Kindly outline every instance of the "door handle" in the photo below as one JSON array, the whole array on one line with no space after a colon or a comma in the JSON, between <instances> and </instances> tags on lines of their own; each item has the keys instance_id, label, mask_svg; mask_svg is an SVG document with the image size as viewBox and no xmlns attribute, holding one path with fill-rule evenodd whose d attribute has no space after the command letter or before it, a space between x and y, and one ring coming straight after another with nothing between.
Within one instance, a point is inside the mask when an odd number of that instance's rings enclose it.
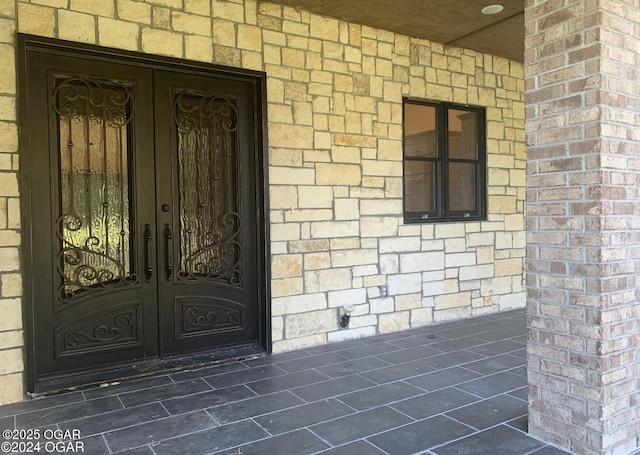
<instances>
[{"instance_id":1,"label":"door handle","mask_svg":"<svg viewBox=\"0 0 640 455\"><path fill-rule=\"evenodd\" d=\"M151 250L151 244L152 236L149 224L145 224L144 236L145 240L145 246L144 250L145 256L145 273L146 281L149 282L151 278L153 271L151 264L151 256L150 258Z\"/></svg>"},{"instance_id":2,"label":"door handle","mask_svg":"<svg viewBox=\"0 0 640 455\"><path fill-rule=\"evenodd\" d=\"M165 257L166 259L166 279L169 280L171 279L173 268L173 260L172 237L172 233L169 224L165 224L165 229L166 251Z\"/></svg>"}]
</instances>

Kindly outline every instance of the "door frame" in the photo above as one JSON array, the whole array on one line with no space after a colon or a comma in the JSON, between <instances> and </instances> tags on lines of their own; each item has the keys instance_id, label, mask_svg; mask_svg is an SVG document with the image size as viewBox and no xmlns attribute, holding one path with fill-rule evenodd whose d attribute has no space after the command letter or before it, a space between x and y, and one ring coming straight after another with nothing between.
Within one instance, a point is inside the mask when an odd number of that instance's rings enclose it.
<instances>
[{"instance_id":1,"label":"door frame","mask_svg":"<svg viewBox=\"0 0 640 455\"><path fill-rule=\"evenodd\" d=\"M29 54L33 52L71 56L88 60L120 63L159 70L166 70L188 74L236 80L251 84L254 108L254 149L251 158L255 160L255 172L249 178L255 179L257 190L255 196L256 224L254 228L257 240L258 274L258 347L264 352L271 353L271 317L268 178L266 72L227 67L213 64L78 43L23 34L18 34L17 47L19 124L20 188L22 235L21 251L23 286L23 317L25 330L26 390L29 396L68 387L69 375L43 379L39 377L36 363L34 311L35 303L33 290L37 277L34 273L32 210L31 176L32 170L30 135L28 119L28 100L26 94ZM246 355L250 351L237 349L220 350L183 357L156 358L129 365L119 365L116 373L113 368L83 371L73 376L86 385L101 381L142 375L184 366L192 366L203 363Z\"/></svg>"}]
</instances>

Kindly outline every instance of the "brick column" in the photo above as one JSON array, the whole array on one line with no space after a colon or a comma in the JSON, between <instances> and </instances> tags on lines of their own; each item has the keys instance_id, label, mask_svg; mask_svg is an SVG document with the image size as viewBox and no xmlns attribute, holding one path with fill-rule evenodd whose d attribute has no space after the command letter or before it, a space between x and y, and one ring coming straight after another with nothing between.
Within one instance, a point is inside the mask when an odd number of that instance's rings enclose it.
<instances>
[{"instance_id":1,"label":"brick column","mask_svg":"<svg viewBox=\"0 0 640 455\"><path fill-rule=\"evenodd\" d=\"M528 171L527 180L527 252L529 403L529 430L532 435L577 454L628 454L639 446L640 420L640 314L638 278L640 267L640 111L640 8L638 0L525 0L526 51L525 62L527 149Z\"/></svg>"}]
</instances>

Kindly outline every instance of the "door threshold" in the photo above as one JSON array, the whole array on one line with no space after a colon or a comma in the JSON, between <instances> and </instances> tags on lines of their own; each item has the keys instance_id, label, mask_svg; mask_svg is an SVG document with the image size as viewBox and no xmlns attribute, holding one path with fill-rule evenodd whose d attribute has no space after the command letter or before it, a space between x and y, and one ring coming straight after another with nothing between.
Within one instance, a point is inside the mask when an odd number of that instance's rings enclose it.
<instances>
[{"instance_id":1,"label":"door threshold","mask_svg":"<svg viewBox=\"0 0 640 455\"><path fill-rule=\"evenodd\" d=\"M37 382L37 392L27 392L27 399L36 399L49 396L101 387L106 387L144 378L185 371L196 370L207 367L232 363L266 356L267 352L261 347L251 345L223 349L211 352L151 359L132 363L113 365L104 368L94 369L63 375L59 375L40 378Z\"/></svg>"}]
</instances>

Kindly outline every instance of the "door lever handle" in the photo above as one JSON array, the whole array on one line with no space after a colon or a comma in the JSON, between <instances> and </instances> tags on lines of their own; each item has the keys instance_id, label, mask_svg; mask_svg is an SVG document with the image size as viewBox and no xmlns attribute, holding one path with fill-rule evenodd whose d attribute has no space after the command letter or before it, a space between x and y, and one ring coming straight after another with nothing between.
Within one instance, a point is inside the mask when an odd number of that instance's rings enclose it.
<instances>
[{"instance_id":1,"label":"door lever handle","mask_svg":"<svg viewBox=\"0 0 640 455\"><path fill-rule=\"evenodd\" d=\"M151 244L152 236L149 224L145 224L144 236L145 240L145 246L144 250L145 256L145 272L146 282L150 282L153 271L151 264L151 256L150 258L151 250Z\"/></svg>"},{"instance_id":2,"label":"door lever handle","mask_svg":"<svg viewBox=\"0 0 640 455\"><path fill-rule=\"evenodd\" d=\"M166 251L165 257L166 259L166 279L170 280L172 275L173 269L173 260L172 237L172 233L169 224L165 224L165 229Z\"/></svg>"}]
</instances>

